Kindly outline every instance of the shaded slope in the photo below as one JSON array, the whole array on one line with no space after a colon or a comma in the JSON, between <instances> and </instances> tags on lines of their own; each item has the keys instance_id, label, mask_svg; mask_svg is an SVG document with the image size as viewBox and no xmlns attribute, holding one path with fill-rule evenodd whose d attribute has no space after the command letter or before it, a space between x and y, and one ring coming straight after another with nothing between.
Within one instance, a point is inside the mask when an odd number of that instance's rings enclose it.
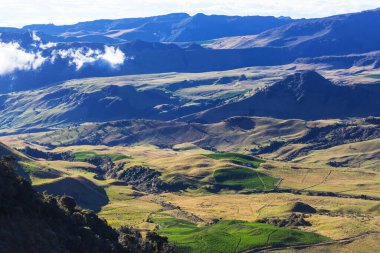
<instances>
[{"instance_id":1,"label":"shaded slope","mask_svg":"<svg viewBox=\"0 0 380 253\"><path fill-rule=\"evenodd\" d=\"M356 86L351 87L345 86L338 86L333 84L315 72L307 71L289 76L284 79L244 100L214 108L198 114L183 118L182 120L188 120L200 122L216 122L234 116L263 116L287 119L291 118L308 119L319 119L374 116L380 115L379 109L380 105L378 98L380 91L380 85Z\"/></svg>"},{"instance_id":2,"label":"shaded slope","mask_svg":"<svg viewBox=\"0 0 380 253\"><path fill-rule=\"evenodd\" d=\"M30 159L27 156L20 152L7 146L0 142L0 157L6 156L10 156L14 157L17 161L28 160Z\"/></svg>"},{"instance_id":3,"label":"shaded slope","mask_svg":"<svg viewBox=\"0 0 380 253\"><path fill-rule=\"evenodd\" d=\"M377 50L380 42L380 35L377 28L380 24L380 9L357 13L334 16L325 18L305 20L287 25L264 32L256 36L245 38L233 38L219 41L215 46L217 48L242 48L265 47L288 48L294 54L300 56L315 56L340 54L361 53Z\"/></svg>"},{"instance_id":4,"label":"shaded slope","mask_svg":"<svg viewBox=\"0 0 380 253\"><path fill-rule=\"evenodd\" d=\"M0 161L0 236L2 239L0 243L0 252L65 252L129 252L118 243L118 234L103 221L98 218L94 213L81 210L75 207L75 201L68 197L64 197L57 199L47 196L43 196L35 192L27 182L17 177L12 170L8 161Z\"/></svg>"},{"instance_id":5,"label":"shaded slope","mask_svg":"<svg viewBox=\"0 0 380 253\"><path fill-rule=\"evenodd\" d=\"M69 83L29 92L14 93L10 95L0 95L0 101L3 102L0 121L3 129L18 128L28 129L50 127L58 124L95 121L104 121L129 118L157 118L161 112L156 106L163 105L170 105L174 107L180 104L179 99L166 92L157 89L147 90L138 90L134 87L129 85L123 86L112 85L100 86L95 83L73 85Z\"/></svg>"},{"instance_id":6,"label":"shaded slope","mask_svg":"<svg viewBox=\"0 0 380 253\"><path fill-rule=\"evenodd\" d=\"M84 208L99 212L102 206L106 205L109 201L106 193L104 189L96 185L89 180L83 177L77 177L79 178L71 177L65 177L50 182L35 186L35 189L41 192L46 191L50 194L57 196L66 195L74 197L79 205Z\"/></svg>"},{"instance_id":7,"label":"shaded slope","mask_svg":"<svg viewBox=\"0 0 380 253\"><path fill-rule=\"evenodd\" d=\"M158 253L166 253L173 252L174 247L168 244L167 238L160 236L154 232L147 232L144 238L137 230L127 227L122 227L116 231L110 227L104 219L100 219L93 211L83 209L77 205L75 199L67 195L54 197L45 193L37 193L27 181L16 175L14 169L18 161L10 155L0 157L0 252L39 253L49 253L53 252L62 253L72 252L89 253L127 253L131 252ZM63 186L69 189L72 185Z\"/></svg>"}]
</instances>

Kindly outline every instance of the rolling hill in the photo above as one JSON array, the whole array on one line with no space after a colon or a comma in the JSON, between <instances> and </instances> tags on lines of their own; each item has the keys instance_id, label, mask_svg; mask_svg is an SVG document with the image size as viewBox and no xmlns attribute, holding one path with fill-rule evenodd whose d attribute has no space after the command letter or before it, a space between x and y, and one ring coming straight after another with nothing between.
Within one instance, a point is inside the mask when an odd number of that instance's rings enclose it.
<instances>
[{"instance_id":1,"label":"rolling hill","mask_svg":"<svg viewBox=\"0 0 380 253\"><path fill-rule=\"evenodd\" d=\"M205 124L177 122L172 122L145 120L129 120L89 124L89 123L74 127L70 127L45 133L39 133L33 134L23 137L26 141L54 147L59 146L82 145L106 145L110 146L121 145L125 145L130 146L142 144L150 144L162 147L172 147L178 144L187 143L192 143L204 148L217 148L222 150L235 149L267 144L272 139L277 139L280 135L284 138L291 138L300 137L306 133L307 129L313 125L318 125L318 122L310 122L310 126L307 122L300 120L282 120L266 118L256 118L236 117L218 123L205 125Z\"/></svg>"}]
</instances>

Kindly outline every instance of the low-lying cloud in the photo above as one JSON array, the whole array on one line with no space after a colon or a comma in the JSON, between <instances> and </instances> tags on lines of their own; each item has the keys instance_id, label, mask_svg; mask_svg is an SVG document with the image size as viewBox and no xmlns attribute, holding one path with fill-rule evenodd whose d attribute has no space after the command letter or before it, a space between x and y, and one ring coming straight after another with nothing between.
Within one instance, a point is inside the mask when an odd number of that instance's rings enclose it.
<instances>
[{"instance_id":1,"label":"low-lying cloud","mask_svg":"<svg viewBox=\"0 0 380 253\"><path fill-rule=\"evenodd\" d=\"M113 47L105 46L105 51L103 55L101 55L101 59L107 62L113 67L117 67L118 65L122 65L126 59L126 57L124 53L118 48Z\"/></svg>"},{"instance_id":2,"label":"low-lying cloud","mask_svg":"<svg viewBox=\"0 0 380 253\"><path fill-rule=\"evenodd\" d=\"M41 52L28 52L20 46L20 44L15 42L7 43L0 42L0 75L10 74L11 73L18 70L35 70L39 68L47 59L43 57Z\"/></svg>"},{"instance_id":3,"label":"low-lying cloud","mask_svg":"<svg viewBox=\"0 0 380 253\"><path fill-rule=\"evenodd\" d=\"M56 47L60 44L51 42L44 43L40 37L39 38L35 32L30 35L34 42L24 48L20 43L15 41L11 42L5 42L0 40L0 75L5 75L10 74L16 71L34 71L40 68L44 64L55 64L57 59L61 59L67 62L69 66L74 66L77 71L81 69L86 65L96 65L102 68L116 69L128 59L123 52L118 48L113 46L104 46L104 48L98 49L94 49L87 47L60 49Z\"/></svg>"},{"instance_id":4,"label":"low-lying cloud","mask_svg":"<svg viewBox=\"0 0 380 253\"><path fill-rule=\"evenodd\" d=\"M32 45L43 50L48 49L54 47L55 47L59 44L57 43L49 42L45 44L44 44L42 40L37 34L34 30L31 34L32 39L35 43Z\"/></svg>"},{"instance_id":5,"label":"low-lying cloud","mask_svg":"<svg viewBox=\"0 0 380 253\"><path fill-rule=\"evenodd\" d=\"M62 59L67 59L70 65L74 65L76 68L76 70L80 70L84 66L87 64L93 64L97 62L104 63L108 65L112 68L116 68L121 65L125 62L126 58L125 54L118 48L110 46L105 46L103 51L98 49L93 49L84 47L73 49L74 48L69 49L53 50L51 61L53 62L59 57Z\"/></svg>"}]
</instances>

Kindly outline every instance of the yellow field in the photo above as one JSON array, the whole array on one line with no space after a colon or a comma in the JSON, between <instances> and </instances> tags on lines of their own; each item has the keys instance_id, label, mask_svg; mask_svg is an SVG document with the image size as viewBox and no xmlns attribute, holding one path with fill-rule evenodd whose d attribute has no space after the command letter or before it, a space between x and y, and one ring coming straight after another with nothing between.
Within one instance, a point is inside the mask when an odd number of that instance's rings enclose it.
<instances>
[{"instance_id":1,"label":"yellow field","mask_svg":"<svg viewBox=\"0 0 380 253\"><path fill-rule=\"evenodd\" d=\"M379 242L380 238L380 234L370 234L354 240L348 243L338 243L333 245L325 246L307 247L309 248L298 250L284 250L272 251L279 253L321 253L319 252L328 253L365 253L380 252L380 246Z\"/></svg>"},{"instance_id":2,"label":"yellow field","mask_svg":"<svg viewBox=\"0 0 380 253\"><path fill-rule=\"evenodd\" d=\"M313 231L331 238L338 239L358 235L370 231L380 231L379 214L370 213L368 210L372 207L376 206L378 202L366 200L348 199L329 197L322 197L275 193L271 194L266 194L244 195L239 194L195 196L182 194L168 194L163 195L167 200L179 206L183 209L198 216L207 221L217 218L228 219L234 219L250 221L254 221L260 218L271 217L285 217L291 214L289 207L289 203L300 202L308 204L319 210L323 209L331 211L332 215L313 215L306 220L312 223L312 227L307 227L304 229Z\"/></svg>"}]
</instances>

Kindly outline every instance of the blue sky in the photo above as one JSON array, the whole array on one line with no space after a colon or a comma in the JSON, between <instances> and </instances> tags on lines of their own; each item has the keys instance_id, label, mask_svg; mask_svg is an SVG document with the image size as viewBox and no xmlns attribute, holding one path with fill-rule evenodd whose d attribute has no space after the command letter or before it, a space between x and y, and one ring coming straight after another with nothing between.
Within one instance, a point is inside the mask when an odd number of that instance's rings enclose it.
<instances>
[{"instance_id":1,"label":"blue sky","mask_svg":"<svg viewBox=\"0 0 380 253\"><path fill-rule=\"evenodd\" d=\"M208 14L245 15L261 15L290 16L296 18L306 17L306 18L327 16L376 8L380 7L380 0L0 0L0 26L12 26L19 27L27 24L36 23L70 24L75 22L105 18L110 19L129 17L136 17L157 15L176 12L185 12L193 14L202 12Z\"/></svg>"}]
</instances>

